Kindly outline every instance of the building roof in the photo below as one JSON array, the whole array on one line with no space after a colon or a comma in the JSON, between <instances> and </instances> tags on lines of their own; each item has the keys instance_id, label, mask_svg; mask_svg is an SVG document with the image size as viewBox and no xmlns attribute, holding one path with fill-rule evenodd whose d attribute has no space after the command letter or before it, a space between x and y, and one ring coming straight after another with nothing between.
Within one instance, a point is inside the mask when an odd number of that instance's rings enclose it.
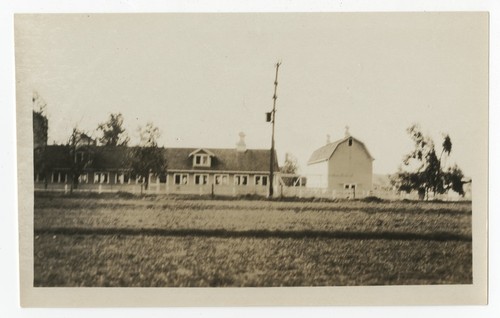
<instances>
[{"instance_id":1,"label":"building roof","mask_svg":"<svg viewBox=\"0 0 500 318\"><path fill-rule=\"evenodd\" d=\"M194 155L199 153L206 154L212 157L216 155L215 154L209 150L204 148L199 148L195 150L189 154L190 157Z\"/></svg>"},{"instance_id":2,"label":"building roof","mask_svg":"<svg viewBox=\"0 0 500 318\"><path fill-rule=\"evenodd\" d=\"M211 167L193 167L193 161L192 154L197 152L200 148L160 148L164 153L167 163L167 170L190 170L194 171L201 170L243 172L265 172L269 171L270 150L256 149L247 149L244 153L235 149L201 148L208 153L213 154L211 162ZM102 146L87 147L87 152L91 154L92 162L88 165L88 169L93 170L118 170L127 169L127 159L131 147L117 146L118 147ZM60 145L52 145L46 147L43 158L50 168L55 169L69 169L71 162L71 157L69 154L69 147ZM277 157L275 152L274 170L279 172L279 167ZM41 161L42 154L39 152L35 152L35 162Z\"/></svg>"},{"instance_id":3,"label":"building roof","mask_svg":"<svg viewBox=\"0 0 500 318\"><path fill-rule=\"evenodd\" d=\"M338 140L334 142L328 143L324 146L314 151L307 163L309 165L329 160L336 150L341 143L346 142L351 138L358 143L363 147L370 158L374 160L364 143L355 138L351 136L347 136L342 139Z\"/></svg>"},{"instance_id":4,"label":"building roof","mask_svg":"<svg viewBox=\"0 0 500 318\"><path fill-rule=\"evenodd\" d=\"M235 149L212 149L203 148L203 149L212 153L213 155L210 168L198 167L193 167L193 162L190 154L197 150L196 148L166 148L167 164L167 170L203 170L226 171L258 171L265 172L269 171L270 166L269 162L270 158L270 150L256 149L248 149L244 152L238 151ZM275 171L279 170L276 154L274 155L275 160L274 167Z\"/></svg>"}]
</instances>

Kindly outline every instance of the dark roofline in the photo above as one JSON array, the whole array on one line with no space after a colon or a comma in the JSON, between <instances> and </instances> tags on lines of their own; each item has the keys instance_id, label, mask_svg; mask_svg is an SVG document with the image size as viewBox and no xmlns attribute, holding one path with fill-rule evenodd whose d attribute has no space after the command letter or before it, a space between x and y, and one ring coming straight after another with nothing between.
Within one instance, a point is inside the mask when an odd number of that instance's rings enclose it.
<instances>
[{"instance_id":1,"label":"dark roofline","mask_svg":"<svg viewBox=\"0 0 500 318\"><path fill-rule=\"evenodd\" d=\"M192 152L200 149L213 153L214 158L211 167L207 170L214 171L240 171L261 173L264 172L269 172L269 149L248 149L244 152L239 152L234 148L198 148L176 147L169 148L159 147L167 160L167 170L189 170L194 171L205 170L200 167L196 167L192 166ZM103 146L91 145L86 147L90 152L94 159L87 169L94 170L105 169L111 171L126 168L127 163L128 150L137 149L139 146ZM54 163L53 168L61 169L68 168L70 164L66 155L69 150L69 145L51 145L46 148L48 151L46 159ZM280 168L277 155L275 150L274 165L277 172ZM35 154L35 156L40 156L40 154Z\"/></svg>"}]
</instances>

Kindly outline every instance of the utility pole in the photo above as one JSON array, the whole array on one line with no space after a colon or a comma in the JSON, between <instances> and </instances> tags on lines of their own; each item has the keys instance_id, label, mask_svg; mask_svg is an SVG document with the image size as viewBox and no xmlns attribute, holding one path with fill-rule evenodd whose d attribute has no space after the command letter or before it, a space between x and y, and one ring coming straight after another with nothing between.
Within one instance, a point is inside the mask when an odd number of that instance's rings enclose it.
<instances>
[{"instance_id":1,"label":"utility pole","mask_svg":"<svg viewBox=\"0 0 500 318\"><path fill-rule=\"evenodd\" d=\"M273 107L273 109L271 113L272 131L271 149L270 154L270 169L269 192L269 197L273 197L273 185L274 169L274 165L275 157L274 159L275 145L275 141L274 137L275 131L275 123L276 103L277 97L278 75L279 67L281 64L281 62L277 62L276 65L276 71L274 84Z\"/></svg>"}]
</instances>

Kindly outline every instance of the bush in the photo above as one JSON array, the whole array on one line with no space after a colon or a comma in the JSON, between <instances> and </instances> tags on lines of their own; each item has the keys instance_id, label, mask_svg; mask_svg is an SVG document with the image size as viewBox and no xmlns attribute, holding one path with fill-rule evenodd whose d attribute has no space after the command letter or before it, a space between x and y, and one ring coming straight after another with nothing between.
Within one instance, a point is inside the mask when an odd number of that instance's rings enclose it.
<instances>
[{"instance_id":1,"label":"bush","mask_svg":"<svg viewBox=\"0 0 500 318\"><path fill-rule=\"evenodd\" d=\"M362 199L361 200L361 201L366 202L385 202L385 200L375 196L369 196L367 197L366 197Z\"/></svg>"}]
</instances>

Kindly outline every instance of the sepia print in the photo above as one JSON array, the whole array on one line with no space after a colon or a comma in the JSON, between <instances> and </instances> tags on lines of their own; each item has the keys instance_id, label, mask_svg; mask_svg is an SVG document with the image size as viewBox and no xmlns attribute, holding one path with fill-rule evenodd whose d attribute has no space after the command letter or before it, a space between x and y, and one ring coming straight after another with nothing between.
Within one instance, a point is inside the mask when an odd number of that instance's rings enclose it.
<instances>
[{"instance_id":1,"label":"sepia print","mask_svg":"<svg viewBox=\"0 0 500 318\"><path fill-rule=\"evenodd\" d=\"M22 303L26 306L139 306L387 304L478 304L486 302L486 242L488 83L488 15L484 13L461 13L125 14L23 14L15 16L16 88L18 119L18 165L19 169Z\"/></svg>"}]
</instances>

